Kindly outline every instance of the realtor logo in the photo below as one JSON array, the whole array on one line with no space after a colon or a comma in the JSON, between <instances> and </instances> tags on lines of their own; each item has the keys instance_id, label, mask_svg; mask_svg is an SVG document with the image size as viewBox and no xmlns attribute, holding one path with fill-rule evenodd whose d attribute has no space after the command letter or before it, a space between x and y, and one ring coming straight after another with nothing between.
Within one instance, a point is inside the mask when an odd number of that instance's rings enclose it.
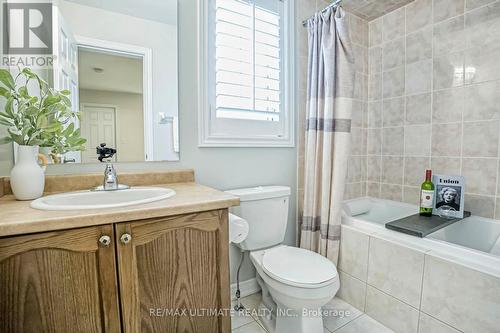
<instances>
[{"instance_id":1,"label":"realtor logo","mask_svg":"<svg viewBox=\"0 0 500 333\"><path fill-rule=\"evenodd\" d=\"M3 46L4 54L17 55L43 55L52 54L52 3L3 3L3 22L2 26L3 34Z\"/></svg>"}]
</instances>

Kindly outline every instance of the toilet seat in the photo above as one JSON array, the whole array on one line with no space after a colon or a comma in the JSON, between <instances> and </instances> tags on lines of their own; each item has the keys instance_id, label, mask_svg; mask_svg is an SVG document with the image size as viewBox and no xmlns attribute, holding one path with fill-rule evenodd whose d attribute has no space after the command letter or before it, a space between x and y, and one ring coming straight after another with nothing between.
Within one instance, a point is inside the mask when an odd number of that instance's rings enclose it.
<instances>
[{"instance_id":1,"label":"toilet seat","mask_svg":"<svg viewBox=\"0 0 500 333\"><path fill-rule=\"evenodd\" d=\"M305 288L318 288L332 283L338 274L335 266L330 260L317 253L305 249L288 246L279 246L264 251L262 258L262 268L265 273L274 279L287 285Z\"/></svg>"}]
</instances>

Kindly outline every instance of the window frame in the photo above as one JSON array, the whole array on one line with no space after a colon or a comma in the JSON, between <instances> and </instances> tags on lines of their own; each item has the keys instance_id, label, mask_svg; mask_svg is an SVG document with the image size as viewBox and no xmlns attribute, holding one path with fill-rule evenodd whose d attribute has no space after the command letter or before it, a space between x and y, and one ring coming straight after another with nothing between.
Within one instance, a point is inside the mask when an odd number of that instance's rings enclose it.
<instances>
[{"instance_id":1,"label":"window frame","mask_svg":"<svg viewBox=\"0 0 500 333\"><path fill-rule=\"evenodd\" d=\"M198 147L295 147L295 141L295 79L295 45L294 0L276 0L284 3L283 17L284 37L282 63L283 76L282 89L282 104L279 123L282 124L282 135L241 135L229 130L224 133L220 132L221 125L218 124L219 133L214 132L214 122L215 106L212 100L215 88L214 83L211 79L213 69L210 63L210 52L215 52L211 45L210 28L209 8L215 0L198 0L199 27L198 38L198 65L198 94L199 98L198 113ZM259 121L251 120L239 120L238 122L247 126L254 126L256 134L265 127L269 127L269 123L261 122L259 127ZM221 122L232 124L232 119L220 118Z\"/></svg>"}]
</instances>

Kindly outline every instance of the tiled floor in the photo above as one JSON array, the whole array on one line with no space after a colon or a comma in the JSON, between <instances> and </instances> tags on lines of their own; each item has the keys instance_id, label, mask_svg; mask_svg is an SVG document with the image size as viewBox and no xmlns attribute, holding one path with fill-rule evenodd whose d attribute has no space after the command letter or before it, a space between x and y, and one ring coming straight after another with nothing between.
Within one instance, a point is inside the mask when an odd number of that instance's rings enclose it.
<instances>
[{"instance_id":1,"label":"tiled floor","mask_svg":"<svg viewBox=\"0 0 500 333\"><path fill-rule=\"evenodd\" d=\"M327 304L324 308L330 310L331 316L324 316L324 333L389 333L394 332L342 300L338 298L334 298L331 302ZM258 319L253 311L259 306L261 294L257 293L244 298L240 301L248 312L233 316L232 321L232 333L268 333L261 324Z\"/></svg>"}]
</instances>

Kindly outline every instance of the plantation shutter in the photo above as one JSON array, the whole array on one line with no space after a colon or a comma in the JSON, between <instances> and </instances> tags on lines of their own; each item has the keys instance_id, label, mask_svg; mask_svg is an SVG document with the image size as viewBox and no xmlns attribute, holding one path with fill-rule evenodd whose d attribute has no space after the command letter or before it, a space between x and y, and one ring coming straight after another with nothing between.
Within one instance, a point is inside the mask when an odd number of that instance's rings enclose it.
<instances>
[{"instance_id":1,"label":"plantation shutter","mask_svg":"<svg viewBox=\"0 0 500 333\"><path fill-rule=\"evenodd\" d=\"M283 2L279 0L215 0L215 114L217 118L254 120L259 121L280 121L280 113L282 109L282 77L282 40L281 35Z\"/></svg>"}]
</instances>

